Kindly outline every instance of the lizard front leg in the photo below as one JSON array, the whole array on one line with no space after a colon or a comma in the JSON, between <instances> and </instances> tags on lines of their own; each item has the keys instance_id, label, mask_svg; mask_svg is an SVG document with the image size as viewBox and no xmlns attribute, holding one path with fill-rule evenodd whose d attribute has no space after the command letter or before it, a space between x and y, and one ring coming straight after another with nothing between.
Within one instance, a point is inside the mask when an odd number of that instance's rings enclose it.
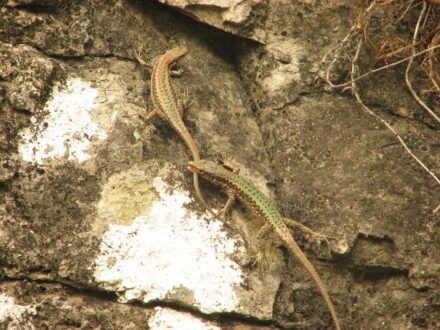
<instances>
[{"instance_id":1,"label":"lizard front leg","mask_svg":"<svg viewBox=\"0 0 440 330\"><path fill-rule=\"evenodd\" d=\"M145 123L149 123L157 114L158 116L158 112L155 108L154 110L147 114L146 115L142 113L138 113L138 115Z\"/></svg>"},{"instance_id":2,"label":"lizard front leg","mask_svg":"<svg viewBox=\"0 0 440 330\"><path fill-rule=\"evenodd\" d=\"M228 212L235 200L235 194L232 190L228 189L229 190L226 190L228 198L227 201L222 209L220 210L219 215L221 217L225 217L226 213Z\"/></svg>"}]
</instances>

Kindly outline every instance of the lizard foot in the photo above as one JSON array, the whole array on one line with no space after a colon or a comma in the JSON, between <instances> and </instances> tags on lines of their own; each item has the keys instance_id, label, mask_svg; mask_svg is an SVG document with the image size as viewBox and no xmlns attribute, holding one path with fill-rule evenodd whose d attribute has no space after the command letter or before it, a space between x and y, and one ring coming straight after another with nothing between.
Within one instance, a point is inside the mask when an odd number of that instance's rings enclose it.
<instances>
[{"instance_id":1,"label":"lizard foot","mask_svg":"<svg viewBox=\"0 0 440 330\"><path fill-rule=\"evenodd\" d=\"M268 269L267 268L269 264L266 254L267 253L262 252L262 250L259 250L252 258L253 262L252 263L252 267L253 267L257 266L260 270Z\"/></svg>"},{"instance_id":2,"label":"lizard foot","mask_svg":"<svg viewBox=\"0 0 440 330\"><path fill-rule=\"evenodd\" d=\"M181 68L176 69L172 68L170 70L170 75L173 77L181 77L184 72L185 71Z\"/></svg>"},{"instance_id":3,"label":"lizard foot","mask_svg":"<svg viewBox=\"0 0 440 330\"><path fill-rule=\"evenodd\" d=\"M152 65L147 63L143 58L142 54L141 56L141 51L145 50L143 48L140 50L134 50L133 53L134 58L138 61L138 63L150 69L152 69Z\"/></svg>"},{"instance_id":4,"label":"lizard foot","mask_svg":"<svg viewBox=\"0 0 440 330\"><path fill-rule=\"evenodd\" d=\"M321 245L322 242L325 242L326 247L328 256L330 256L332 255L330 242L329 241L328 237L320 232L314 232L308 234L313 237L311 238L316 241L319 244L317 245Z\"/></svg>"},{"instance_id":5,"label":"lizard foot","mask_svg":"<svg viewBox=\"0 0 440 330\"><path fill-rule=\"evenodd\" d=\"M322 242L326 242L327 252L330 257L332 255L331 250L331 246L329 240L327 236L319 232L314 231L308 227L302 224L297 221L287 218L284 218L285 222L288 227L292 229L298 229L302 231L304 233L309 236L320 245L321 245Z\"/></svg>"},{"instance_id":6,"label":"lizard foot","mask_svg":"<svg viewBox=\"0 0 440 330\"><path fill-rule=\"evenodd\" d=\"M183 91L181 101L180 100L181 108L181 116L185 110L192 106L193 102L190 97L190 93L188 87L185 87Z\"/></svg>"}]
</instances>

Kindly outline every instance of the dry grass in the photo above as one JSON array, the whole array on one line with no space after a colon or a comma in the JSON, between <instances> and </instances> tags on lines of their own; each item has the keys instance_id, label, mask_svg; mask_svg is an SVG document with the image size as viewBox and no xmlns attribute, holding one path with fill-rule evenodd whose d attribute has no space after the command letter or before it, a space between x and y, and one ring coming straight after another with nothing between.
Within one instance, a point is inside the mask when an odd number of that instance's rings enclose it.
<instances>
[{"instance_id":1,"label":"dry grass","mask_svg":"<svg viewBox=\"0 0 440 330\"><path fill-rule=\"evenodd\" d=\"M377 113L371 110L363 101L358 91L356 82L379 71L385 70L398 65L406 64L405 75L405 84L418 104L436 123L440 125L440 60L438 55L440 51L440 0L422 1L410 0L406 1L390 0L376 0L361 3L357 20L343 40L333 49L324 56L322 63L325 69L320 76L332 88L350 89L358 102L365 111L383 124L393 134L404 149L436 182L440 186L440 179L420 158L416 156L396 130L384 119ZM336 84L332 81L331 75L336 64L344 62L354 49L354 54L349 60L351 64L350 80ZM382 62L382 65L362 73L358 63L360 53L373 54L373 62ZM440 204L432 211L436 212L440 210ZM370 26L374 26L374 32Z\"/></svg>"}]
</instances>

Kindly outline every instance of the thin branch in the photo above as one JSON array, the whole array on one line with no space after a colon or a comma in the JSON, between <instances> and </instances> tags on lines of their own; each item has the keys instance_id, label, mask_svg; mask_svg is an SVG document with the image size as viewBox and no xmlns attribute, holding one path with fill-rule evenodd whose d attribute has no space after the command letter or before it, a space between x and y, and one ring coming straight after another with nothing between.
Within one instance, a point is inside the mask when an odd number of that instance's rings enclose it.
<instances>
[{"instance_id":1,"label":"thin branch","mask_svg":"<svg viewBox=\"0 0 440 330\"><path fill-rule=\"evenodd\" d=\"M320 63L323 64L326 60L328 55L329 56L332 52L336 52L335 53L332 60L328 66L325 79L330 85L333 85L330 80L329 75L330 77L330 72L333 66L338 60L340 56L340 53L344 47L345 44L350 40L351 40L351 36L356 32L360 31L365 30L365 26L363 27L358 24L354 24L350 29L350 30L340 43L338 45L336 48L332 49L325 54ZM363 11L365 15L370 12L374 8L376 4L376 0L373 0L369 7ZM368 19L367 23L367 25L369 21Z\"/></svg>"},{"instance_id":2,"label":"thin branch","mask_svg":"<svg viewBox=\"0 0 440 330\"><path fill-rule=\"evenodd\" d=\"M403 13L395 22L396 25L400 20L402 20L403 18L407 13L411 7L413 3L413 0L411 0Z\"/></svg>"},{"instance_id":3,"label":"thin branch","mask_svg":"<svg viewBox=\"0 0 440 330\"><path fill-rule=\"evenodd\" d=\"M356 26L352 26L350 30L340 43L339 43L337 47L330 50L325 54L321 61L322 65L326 60L329 55L333 52L335 52L335 54L326 71L326 80L329 80L330 71L333 66L337 61L339 59L340 53L346 43L350 38L356 30Z\"/></svg>"},{"instance_id":4,"label":"thin branch","mask_svg":"<svg viewBox=\"0 0 440 330\"><path fill-rule=\"evenodd\" d=\"M355 97L357 101L366 112L377 119L391 131L405 150L440 186L440 180L410 149L401 137L396 131L389 123L374 112L370 108L365 105L357 91L357 87L355 83L356 80L355 75L357 71L357 62L362 46L362 39L360 39L358 43L357 49L354 57L352 61L351 81L352 83L352 92ZM440 206L433 211L437 212Z\"/></svg>"},{"instance_id":5,"label":"thin branch","mask_svg":"<svg viewBox=\"0 0 440 330\"><path fill-rule=\"evenodd\" d=\"M431 51L440 47L440 44L437 45L423 50L419 52L407 57L403 59L389 64L373 70L367 72L357 77L354 81L357 81L366 77L372 74L386 69L400 64L406 61L410 60L427 52ZM345 83L339 84L333 84L329 79L329 72L324 79L332 88L340 88L349 86L352 84L352 80Z\"/></svg>"},{"instance_id":6,"label":"thin branch","mask_svg":"<svg viewBox=\"0 0 440 330\"><path fill-rule=\"evenodd\" d=\"M425 28L426 25L429 17L430 11L431 13L432 6L429 5L427 8L428 10L425 16L424 23L423 21L422 28ZM426 2L423 3L423 4L425 8Z\"/></svg>"},{"instance_id":7,"label":"thin branch","mask_svg":"<svg viewBox=\"0 0 440 330\"><path fill-rule=\"evenodd\" d=\"M380 60L388 58L400 53L409 49L413 49L421 42L419 41L418 43L414 44L410 44L402 47L396 50L394 50L386 54L380 56L375 59Z\"/></svg>"}]
</instances>

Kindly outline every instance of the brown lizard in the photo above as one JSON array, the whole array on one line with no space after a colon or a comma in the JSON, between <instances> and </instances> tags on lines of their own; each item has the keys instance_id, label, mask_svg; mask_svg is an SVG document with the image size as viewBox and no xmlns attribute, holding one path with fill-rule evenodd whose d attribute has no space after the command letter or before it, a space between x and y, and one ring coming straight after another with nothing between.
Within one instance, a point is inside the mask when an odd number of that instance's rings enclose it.
<instances>
[{"instance_id":1,"label":"brown lizard","mask_svg":"<svg viewBox=\"0 0 440 330\"><path fill-rule=\"evenodd\" d=\"M144 117L147 122L157 115L168 123L180 136L184 140L192 155L194 161L200 160L199 150L195 142L189 132L182 119L183 113L186 107L178 100L174 89L171 83L171 68L176 62L187 54L189 50L185 47L179 47L167 51L157 60L153 67L151 77L151 94L154 110ZM200 191L198 174L193 172L193 177L194 187L197 197L202 204L211 214L215 215L204 199ZM149 67L137 53L136 57L140 64Z\"/></svg>"}]
</instances>

